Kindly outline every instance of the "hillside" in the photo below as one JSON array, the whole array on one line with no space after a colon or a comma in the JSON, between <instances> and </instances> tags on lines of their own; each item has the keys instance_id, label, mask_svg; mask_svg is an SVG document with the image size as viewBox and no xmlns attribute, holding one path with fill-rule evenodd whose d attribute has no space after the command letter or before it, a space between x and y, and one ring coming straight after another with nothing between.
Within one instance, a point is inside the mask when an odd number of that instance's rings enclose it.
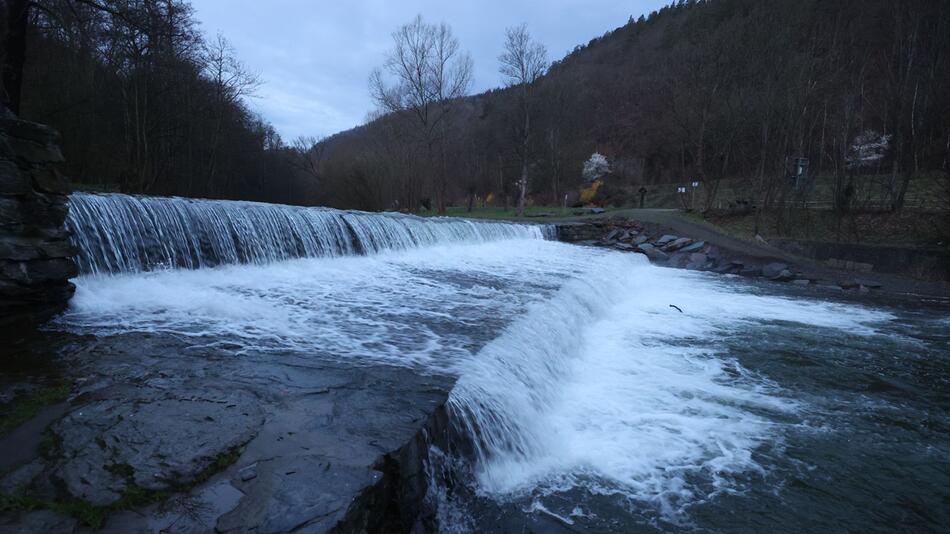
<instances>
[{"instance_id":1,"label":"hillside","mask_svg":"<svg viewBox=\"0 0 950 534\"><path fill-rule=\"evenodd\" d=\"M531 87L533 128L528 152L530 202L558 205L582 185L581 165L595 150L609 157L612 172L597 200L609 204L631 204L640 185L667 184L653 189L667 206L678 201L673 184L701 183L693 199L696 208L723 207L740 200L766 207L818 201L823 207L893 209L926 197L927 207L947 208L950 141L950 9L945 2L892 2L888 0L833 2L797 1L714 0L705 2L681 2L624 25L574 50ZM452 103L443 144L445 166L424 163L409 117L389 114L358 128L331 137L319 146L324 203L370 209L401 208L435 196L437 178L447 175L449 205L488 200L500 205L512 196L522 160L514 140L517 92L509 88L462 98ZM785 158L808 157L809 175L796 186L785 178Z\"/></svg>"}]
</instances>

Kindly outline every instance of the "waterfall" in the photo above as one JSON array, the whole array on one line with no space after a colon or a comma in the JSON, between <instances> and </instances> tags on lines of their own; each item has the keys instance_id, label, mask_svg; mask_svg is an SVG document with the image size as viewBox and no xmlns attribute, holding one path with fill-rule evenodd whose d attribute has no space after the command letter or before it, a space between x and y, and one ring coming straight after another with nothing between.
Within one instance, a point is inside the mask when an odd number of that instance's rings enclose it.
<instances>
[{"instance_id":1,"label":"waterfall","mask_svg":"<svg viewBox=\"0 0 950 534\"><path fill-rule=\"evenodd\" d=\"M371 254L444 243L467 243L519 238L543 239L552 237L552 228L541 225L475 221L457 218L425 218L395 213L373 213L250 202L105 194L76 193L70 196L67 224L78 252L77 261L83 274L134 272L173 268L195 269L223 264L246 263L261 264L294 258Z\"/></svg>"}]
</instances>

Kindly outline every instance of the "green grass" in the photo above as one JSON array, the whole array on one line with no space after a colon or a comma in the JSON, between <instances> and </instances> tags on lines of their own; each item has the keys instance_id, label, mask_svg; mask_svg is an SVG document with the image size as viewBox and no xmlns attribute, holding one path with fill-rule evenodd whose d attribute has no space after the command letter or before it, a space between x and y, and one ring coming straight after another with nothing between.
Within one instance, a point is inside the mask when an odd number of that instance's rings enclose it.
<instances>
[{"instance_id":1,"label":"green grass","mask_svg":"<svg viewBox=\"0 0 950 534\"><path fill-rule=\"evenodd\" d=\"M525 207L525 217L517 217L517 208L511 207L506 210L502 207L476 207L470 211L464 206L447 207L446 216L480 219L503 220L519 220L543 222L547 220L580 219L590 217L590 215L578 215L574 212L585 208L571 208L536 206ZM417 215L427 217L440 216L435 210L418 212ZM607 213L619 210L617 208L606 208Z\"/></svg>"},{"instance_id":2,"label":"green grass","mask_svg":"<svg viewBox=\"0 0 950 534\"><path fill-rule=\"evenodd\" d=\"M783 213L784 223L778 224L779 212L765 212L760 215L758 234L766 239L779 238L801 239L815 241L855 243L874 245L918 247L923 246L945 246L950 238L950 225L944 212L927 212L915 210L905 210L894 213L884 212L837 214L829 210L788 210ZM750 241L755 239L755 216L751 214L741 216L715 215L706 221L714 225L724 233Z\"/></svg>"},{"instance_id":3,"label":"green grass","mask_svg":"<svg viewBox=\"0 0 950 534\"><path fill-rule=\"evenodd\" d=\"M16 394L12 400L0 406L0 436L5 435L36 416L40 410L48 406L64 401L69 395L72 386L67 382L55 385L42 387L28 392Z\"/></svg>"}]
</instances>

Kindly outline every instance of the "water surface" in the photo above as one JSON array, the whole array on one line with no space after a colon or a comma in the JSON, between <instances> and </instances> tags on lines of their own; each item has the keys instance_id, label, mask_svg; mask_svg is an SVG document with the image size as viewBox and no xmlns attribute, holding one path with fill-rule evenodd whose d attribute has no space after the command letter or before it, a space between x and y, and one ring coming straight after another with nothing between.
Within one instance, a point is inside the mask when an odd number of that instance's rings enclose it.
<instances>
[{"instance_id":1,"label":"water surface","mask_svg":"<svg viewBox=\"0 0 950 534\"><path fill-rule=\"evenodd\" d=\"M459 377L449 403L454 422L469 433L475 446L471 457L450 458L433 449L431 506L444 531L509 530L528 521L592 531L712 530L719 531L865 530L874 528L939 529L946 521L950 470L947 415L948 306L905 300L850 300L834 294L650 266L642 256L501 235L487 242L452 242L358 256L290 259L282 262L79 277L76 297L59 324L70 331L102 335L133 331L173 333L201 346L216 346L239 359L244 352L294 351L358 365L385 363Z\"/></svg>"}]
</instances>

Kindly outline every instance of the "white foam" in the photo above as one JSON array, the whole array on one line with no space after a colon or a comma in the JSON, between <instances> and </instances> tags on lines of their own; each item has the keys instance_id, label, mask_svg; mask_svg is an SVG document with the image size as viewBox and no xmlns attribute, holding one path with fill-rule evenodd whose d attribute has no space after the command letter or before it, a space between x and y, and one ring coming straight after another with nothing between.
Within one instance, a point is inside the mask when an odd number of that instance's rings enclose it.
<instances>
[{"instance_id":1,"label":"white foam","mask_svg":"<svg viewBox=\"0 0 950 534\"><path fill-rule=\"evenodd\" d=\"M889 319L888 314L855 306L769 295L720 277L650 266L642 256L602 251L537 240L520 240L468 245L439 246L375 256L293 260L264 266L237 266L77 279L77 293L60 324L82 332L162 331L191 337L198 343L231 343L245 350L294 350L356 362L384 362L455 373L461 377L449 401L455 418L478 437L477 480L480 494L501 500L581 488L588 492L622 495L675 516L691 503L736 487L736 474L754 475L768 468L756 459L756 448L781 443L782 421L800 409L775 383L748 371L723 352L722 339L751 325L772 323L798 328L829 328L848 335L874 335L874 323ZM567 517L574 508L550 512Z\"/></svg>"},{"instance_id":2,"label":"white foam","mask_svg":"<svg viewBox=\"0 0 950 534\"><path fill-rule=\"evenodd\" d=\"M887 314L850 306L741 292L709 276L658 268L612 255L597 260L585 277L565 285L550 301L539 303L473 358L467 361L451 400L454 413L478 439L476 471L481 494L501 499L557 492L580 486L594 493L618 494L653 504L668 517L675 517L687 505L734 486L734 475L764 472L752 453L761 445L781 441L781 430L776 421L797 410L796 402L783 396L779 386L749 372L721 352L721 338L751 324L784 321L807 327L835 328L861 335L873 334L872 323L890 318Z\"/></svg>"}]
</instances>

